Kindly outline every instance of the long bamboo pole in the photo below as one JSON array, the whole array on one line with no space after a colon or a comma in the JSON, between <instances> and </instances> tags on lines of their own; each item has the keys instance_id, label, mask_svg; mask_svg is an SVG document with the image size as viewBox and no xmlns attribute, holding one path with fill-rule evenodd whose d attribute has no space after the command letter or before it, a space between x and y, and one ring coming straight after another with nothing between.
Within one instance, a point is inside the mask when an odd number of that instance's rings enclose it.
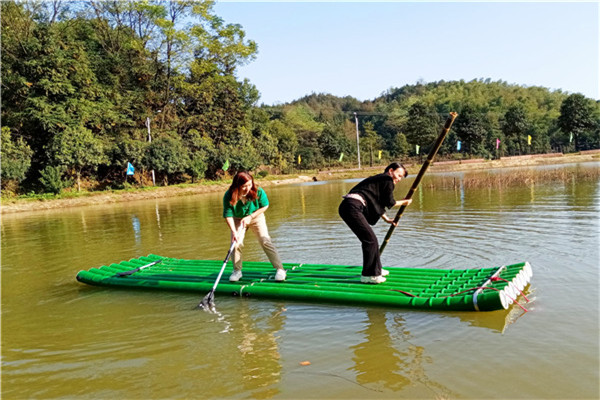
<instances>
[{"instance_id":1,"label":"long bamboo pole","mask_svg":"<svg viewBox=\"0 0 600 400\"><path fill-rule=\"evenodd\" d=\"M411 187L408 193L405 197L405 199L411 199L414 193L418 187L425 173L442 144L442 143L449 131L455 119L459 115L455 112L451 112L447 119L443 128L440 134L429 153L428 157L422 166ZM381 254L385 248L394 230L406 207L403 204L398 211L393 221L394 222L390 227L381 245L379 250Z\"/></svg>"}]
</instances>

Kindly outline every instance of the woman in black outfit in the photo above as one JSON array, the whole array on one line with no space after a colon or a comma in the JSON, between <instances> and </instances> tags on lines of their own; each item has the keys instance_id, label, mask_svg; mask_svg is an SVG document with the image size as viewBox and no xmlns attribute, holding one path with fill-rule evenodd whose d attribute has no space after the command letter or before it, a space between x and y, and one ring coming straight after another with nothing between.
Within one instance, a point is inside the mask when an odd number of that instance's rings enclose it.
<instances>
[{"instance_id":1,"label":"woman in black outfit","mask_svg":"<svg viewBox=\"0 0 600 400\"><path fill-rule=\"evenodd\" d=\"M412 204L412 199L407 199L396 201L393 196L393 191L396 183L407 176L407 169L399 163L392 163L386 167L384 173L366 178L351 189L339 206L339 214L361 242L363 255L363 266L361 282L376 284L385 282L385 277L390 272L382 268L380 257L378 240L370 225L375 225L380 217L388 223L393 224L393 220L385 214L385 208Z\"/></svg>"}]
</instances>

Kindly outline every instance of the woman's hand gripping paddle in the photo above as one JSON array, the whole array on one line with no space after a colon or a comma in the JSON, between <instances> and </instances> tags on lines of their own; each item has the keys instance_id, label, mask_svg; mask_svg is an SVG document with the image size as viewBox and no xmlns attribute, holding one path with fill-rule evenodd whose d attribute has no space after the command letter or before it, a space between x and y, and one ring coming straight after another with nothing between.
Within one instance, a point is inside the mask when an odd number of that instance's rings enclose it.
<instances>
[{"instance_id":1,"label":"woman's hand gripping paddle","mask_svg":"<svg viewBox=\"0 0 600 400\"><path fill-rule=\"evenodd\" d=\"M234 248L237 242L237 238L244 228L244 223L242 222L239 227L235 238L232 240L231 245L225 258L222 267L214 284L211 290L202 300L197 307L206 311L215 312L214 299L214 295L215 291L223 273L229 259L234 250Z\"/></svg>"}]
</instances>

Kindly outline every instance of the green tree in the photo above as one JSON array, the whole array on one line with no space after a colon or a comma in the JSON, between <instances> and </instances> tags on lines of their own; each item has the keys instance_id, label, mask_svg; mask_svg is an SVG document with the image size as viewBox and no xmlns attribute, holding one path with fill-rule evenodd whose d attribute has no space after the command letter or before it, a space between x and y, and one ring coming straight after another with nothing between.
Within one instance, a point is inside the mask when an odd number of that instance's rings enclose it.
<instances>
[{"instance_id":1,"label":"green tree","mask_svg":"<svg viewBox=\"0 0 600 400\"><path fill-rule=\"evenodd\" d=\"M106 129L111 127L116 115L114 109L96 77L85 37L85 26L89 22L77 18L61 20L62 11L50 13L39 12L36 2L2 2L3 72L3 97L2 122L27 142L33 151L31 175L37 175L45 165L52 165L55 161L48 149L58 150L56 146L61 140L58 136L74 130L85 128L100 136Z\"/></svg>"},{"instance_id":2,"label":"green tree","mask_svg":"<svg viewBox=\"0 0 600 400\"><path fill-rule=\"evenodd\" d=\"M420 146L421 152L428 152L430 147L433 145L439 133L440 125L441 123L440 118L435 109L420 102L412 104L408 111L408 118L403 127L403 131L409 143Z\"/></svg>"},{"instance_id":3,"label":"green tree","mask_svg":"<svg viewBox=\"0 0 600 400\"><path fill-rule=\"evenodd\" d=\"M238 24L225 24L221 18L211 13L213 1L203 1L193 6L194 14L199 21L188 29L194 44L192 50L193 57L188 67L190 76L179 85L183 115L186 119L185 123L201 132L208 133L217 147L236 135L244 124L248 103L256 100L258 93L247 81L239 82L235 79L236 68L252 60L257 50L256 43L245 38L245 33Z\"/></svg>"},{"instance_id":4,"label":"green tree","mask_svg":"<svg viewBox=\"0 0 600 400\"><path fill-rule=\"evenodd\" d=\"M315 120L315 116L311 109L305 105L301 104L300 105L286 108L284 111L283 122L294 131L298 139L298 153L301 157L302 161L301 165L306 168L310 168L315 167L321 164L323 160L320 150L318 140L324 128L325 124Z\"/></svg>"},{"instance_id":5,"label":"green tree","mask_svg":"<svg viewBox=\"0 0 600 400\"><path fill-rule=\"evenodd\" d=\"M58 165L62 165L74 170L77 178L78 192L81 188L81 177L82 171L90 171L95 169L98 165L107 161L102 141L94 136L90 130L83 127L69 127L55 135L48 149L52 158Z\"/></svg>"},{"instance_id":6,"label":"green tree","mask_svg":"<svg viewBox=\"0 0 600 400\"><path fill-rule=\"evenodd\" d=\"M524 151L527 138L527 133L530 127L530 123L527 117L525 110L521 104L517 104L508 108L501 122L501 129L504 135L506 143L505 144L509 154L522 154Z\"/></svg>"},{"instance_id":7,"label":"green tree","mask_svg":"<svg viewBox=\"0 0 600 400\"><path fill-rule=\"evenodd\" d=\"M489 129L487 121L484 115L469 105L465 105L459 114L461 118L457 118L453 125L453 131L455 132L457 139L461 141L461 151L474 155L487 155L487 152L484 147L484 141L487 135Z\"/></svg>"},{"instance_id":8,"label":"green tree","mask_svg":"<svg viewBox=\"0 0 600 400\"><path fill-rule=\"evenodd\" d=\"M560 108L560 115L558 118L558 124L561 130L567 135L573 135L575 151L578 151L583 149L592 148L598 144L598 138L593 138L595 130L599 122L593 118L594 108L592 102L580 94L572 94L564 100Z\"/></svg>"},{"instance_id":9,"label":"green tree","mask_svg":"<svg viewBox=\"0 0 600 400\"><path fill-rule=\"evenodd\" d=\"M143 164L144 158L149 144L147 141L129 137L127 136L118 136L110 149L106 151L110 164L116 166L121 166L121 168L129 162L135 166Z\"/></svg>"},{"instance_id":10,"label":"green tree","mask_svg":"<svg viewBox=\"0 0 600 400\"><path fill-rule=\"evenodd\" d=\"M241 128L236 136L229 139L228 143L221 143L220 148L219 155L217 159L219 167L228 159L231 165L230 170L233 173L239 171L252 171L258 167L261 163L261 156L258 150L257 141L247 129Z\"/></svg>"},{"instance_id":11,"label":"green tree","mask_svg":"<svg viewBox=\"0 0 600 400\"><path fill-rule=\"evenodd\" d=\"M1 145L0 149L1 171L1 176L3 180L13 180L18 184L24 179L31 165L31 158L33 153L30 147L26 144L22 138L12 139L10 129L4 126L1 129ZM6 182L2 185L6 188Z\"/></svg>"},{"instance_id":12,"label":"green tree","mask_svg":"<svg viewBox=\"0 0 600 400\"><path fill-rule=\"evenodd\" d=\"M397 157L402 157L407 156L410 150L410 147L407 140L405 135L399 131L394 137L391 150L392 150L392 156Z\"/></svg>"},{"instance_id":13,"label":"green tree","mask_svg":"<svg viewBox=\"0 0 600 400\"><path fill-rule=\"evenodd\" d=\"M160 137L152 141L148 148L145 160L145 164L148 169L153 169L158 173L162 175L164 184L168 184L170 175L179 174L184 173L189 166L190 162L188 149L184 145L181 139L176 136L169 135Z\"/></svg>"},{"instance_id":14,"label":"green tree","mask_svg":"<svg viewBox=\"0 0 600 400\"><path fill-rule=\"evenodd\" d=\"M195 179L202 179L204 176L208 168L208 157L206 153L200 151L192 154L190 158L190 162L189 166L190 174L192 177L192 184Z\"/></svg>"},{"instance_id":15,"label":"green tree","mask_svg":"<svg viewBox=\"0 0 600 400\"><path fill-rule=\"evenodd\" d=\"M206 173L209 169L211 161L215 156L216 149L214 143L207 133L202 133L195 129L191 129L183 134L183 138L185 145L188 149L190 158L189 171L192 178L192 183L196 179L200 179L204 178Z\"/></svg>"},{"instance_id":16,"label":"green tree","mask_svg":"<svg viewBox=\"0 0 600 400\"><path fill-rule=\"evenodd\" d=\"M280 120L276 119L277 120L270 121L268 130L277 141L277 147L279 155L275 165L282 170L286 170L289 165L293 165L295 156L297 154L298 146L298 140L296 134L293 129Z\"/></svg>"},{"instance_id":17,"label":"green tree","mask_svg":"<svg viewBox=\"0 0 600 400\"><path fill-rule=\"evenodd\" d=\"M373 166L374 151L382 147L383 141L377 134L374 129L372 122L366 122L363 126L364 130L364 134L360 141L361 143L361 148L366 149L369 155L369 165Z\"/></svg>"},{"instance_id":18,"label":"green tree","mask_svg":"<svg viewBox=\"0 0 600 400\"><path fill-rule=\"evenodd\" d=\"M406 152L402 152L398 153L399 148L397 147L398 143L397 142L398 136L402 131L404 125L407 121L407 112L394 102L385 107L379 107L385 115L379 118L379 122L374 124L375 129L378 133L386 142L385 146L393 155L406 154ZM404 135L404 140L406 140L406 136Z\"/></svg>"},{"instance_id":19,"label":"green tree","mask_svg":"<svg viewBox=\"0 0 600 400\"><path fill-rule=\"evenodd\" d=\"M340 126L334 126L331 124L327 124L323 130L322 134L318 137L318 142L321 153L329 160L334 159L339 159L341 153L348 153L351 147L349 140L345 136Z\"/></svg>"},{"instance_id":20,"label":"green tree","mask_svg":"<svg viewBox=\"0 0 600 400\"><path fill-rule=\"evenodd\" d=\"M63 177L64 170L64 166L52 166L48 165L40 173L39 181L42 186L43 191L47 193L60 194L63 189L70 186L73 182L70 180L64 180Z\"/></svg>"}]
</instances>

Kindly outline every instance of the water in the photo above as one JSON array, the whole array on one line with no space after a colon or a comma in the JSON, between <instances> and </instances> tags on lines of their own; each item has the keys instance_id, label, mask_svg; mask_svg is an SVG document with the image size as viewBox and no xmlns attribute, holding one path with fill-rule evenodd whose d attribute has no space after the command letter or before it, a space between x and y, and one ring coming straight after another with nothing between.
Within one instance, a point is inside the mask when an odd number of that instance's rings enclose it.
<instances>
[{"instance_id":1,"label":"water","mask_svg":"<svg viewBox=\"0 0 600 400\"><path fill-rule=\"evenodd\" d=\"M221 216L221 193L2 216L2 398L139 399L188 398L322 399L409 398L497 398L590 399L599 397L599 280L600 194L598 182L570 182L505 189L419 189L381 257L385 266L445 268L489 267L529 260L534 272L525 313L518 307L496 312L438 312L222 297L215 298L219 315L192 310L207 293L136 291L86 286L75 281L77 271L152 253L170 257L223 260L229 244L229 232ZM361 260L360 244L336 214L340 199L357 180L308 183L266 188L272 205L266 213L271 235L284 261L357 265ZM246 241L245 256L248 260L268 261L251 235ZM397 185L396 198L401 198L409 189L410 180ZM382 239L389 225L379 222L375 230ZM583 167L598 168L597 162Z\"/></svg>"}]
</instances>

